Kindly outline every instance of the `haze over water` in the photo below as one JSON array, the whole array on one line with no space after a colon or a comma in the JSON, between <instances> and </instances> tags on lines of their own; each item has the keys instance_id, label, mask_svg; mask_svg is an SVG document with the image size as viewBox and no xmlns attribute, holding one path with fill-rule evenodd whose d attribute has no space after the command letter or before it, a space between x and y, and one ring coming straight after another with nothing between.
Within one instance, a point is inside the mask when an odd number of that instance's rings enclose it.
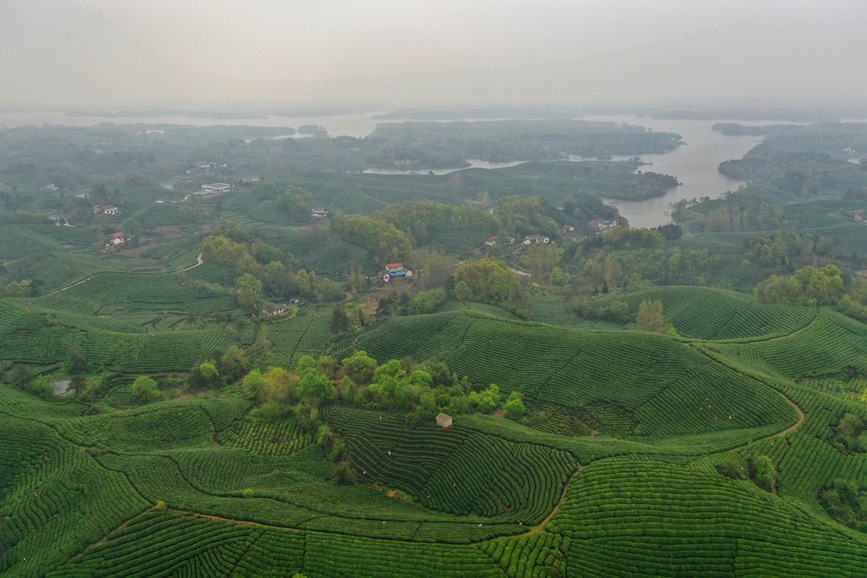
<instances>
[{"instance_id":1,"label":"haze over water","mask_svg":"<svg viewBox=\"0 0 867 578\"><path fill-rule=\"evenodd\" d=\"M671 222L667 212L669 205L682 199L689 199L707 196L715 198L727 191L736 189L742 182L727 177L718 172L718 165L725 160L739 159L760 141L761 137L748 135L740 136L727 136L711 128L718 120L663 120L625 115L605 117L593 117L585 120L603 120L645 126L657 132L673 132L681 135L684 144L672 153L641 155L641 161L652 164L639 169L674 176L682 183L664 196L641 201L612 201L632 227L654 227ZM756 122L742 124L773 124Z\"/></svg>"},{"instance_id":2,"label":"haze over water","mask_svg":"<svg viewBox=\"0 0 867 578\"><path fill-rule=\"evenodd\" d=\"M717 171L720 162L740 158L762 139L753 135L727 136L711 128L720 120L683 120L657 119L633 115L583 116L580 120L622 123L647 127L657 132L673 132L681 135L684 144L672 153L641 155L641 160L649 164L639 170L674 175L682 184L661 197L640 201L611 201L633 227L654 227L670 222L668 206L678 200L705 197L715 198L727 191L736 189L742 182L728 178ZM323 125L331 136L344 135L362 137L369 135L382 120L374 119L375 112L327 115L323 116L295 116L265 115L247 118L213 119L192 116L140 117L66 116L63 112L0 112L0 126L42 125L91 126L101 123L192 125L198 126L219 125L242 125L296 128L303 125ZM476 159L470 161L473 167L493 169L521 163L490 163ZM751 125L774 124L779 121L734 121ZM410 171L370 170L382 174L405 174ZM445 174L459 169L435 169L434 174Z\"/></svg>"}]
</instances>

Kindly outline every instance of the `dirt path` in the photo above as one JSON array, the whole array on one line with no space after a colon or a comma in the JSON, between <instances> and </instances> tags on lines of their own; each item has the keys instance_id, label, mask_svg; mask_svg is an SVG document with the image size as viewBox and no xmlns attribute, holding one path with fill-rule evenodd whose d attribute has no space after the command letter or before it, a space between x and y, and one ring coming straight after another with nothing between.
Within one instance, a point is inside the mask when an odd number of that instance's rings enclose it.
<instances>
[{"instance_id":1,"label":"dirt path","mask_svg":"<svg viewBox=\"0 0 867 578\"><path fill-rule=\"evenodd\" d=\"M65 291L71 288L85 283L89 281L95 277L101 274L103 272L99 272L86 277L76 282L58 289L52 291L48 293L44 294L44 296L49 296L61 292Z\"/></svg>"},{"instance_id":2,"label":"dirt path","mask_svg":"<svg viewBox=\"0 0 867 578\"><path fill-rule=\"evenodd\" d=\"M202 255L200 252L197 256L197 261L194 265L174 271L172 272L188 271L192 269L200 266L203 264L203 260Z\"/></svg>"},{"instance_id":3,"label":"dirt path","mask_svg":"<svg viewBox=\"0 0 867 578\"><path fill-rule=\"evenodd\" d=\"M539 533L545 530L546 526L559 511L565 500L566 495L569 488L574 479L580 472L583 467L579 463L576 470L569 478L564 486L559 500L553 509L543 521L530 529L525 535Z\"/></svg>"},{"instance_id":4,"label":"dirt path","mask_svg":"<svg viewBox=\"0 0 867 578\"><path fill-rule=\"evenodd\" d=\"M795 409L799 416L798 420L795 424L783 431L763 439L783 437L799 429L806 421L806 414L798 405L783 393L775 389L773 390L784 399L789 405Z\"/></svg>"},{"instance_id":5,"label":"dirt path","mask_svg":"<svg viewBox=\"0 0 867 578\"><path fill-rule=\"evenodd\" d=\"M85 283L102 274L109 271L101 271L88 276L71 284L49 292L42 296L49 296L72 288ZM172 271L158 272L128 272L134 274L145 274L149 275L174 273L188 271L202 265L203 263L203 259L201 253L198 254L196 263L190 266Z\"/></svg>"}]
</instances>

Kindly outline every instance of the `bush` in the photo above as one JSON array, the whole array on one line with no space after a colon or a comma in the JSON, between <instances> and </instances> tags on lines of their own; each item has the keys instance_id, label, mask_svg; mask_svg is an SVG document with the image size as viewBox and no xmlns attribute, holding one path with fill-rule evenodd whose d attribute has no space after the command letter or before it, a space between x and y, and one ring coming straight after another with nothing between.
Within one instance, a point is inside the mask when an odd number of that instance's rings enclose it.
<instances>
[{"instance_id":1,"label":"bush","mask_svg":"<svg viewBox=\"0 0 867 578\"><path fill-rule=\"evenodd\" d=\"M726 477L737 480L742 480L744 478L742 465L736 460L730 460L716 467L718 473Z\"/></svg>"}]
</instances>

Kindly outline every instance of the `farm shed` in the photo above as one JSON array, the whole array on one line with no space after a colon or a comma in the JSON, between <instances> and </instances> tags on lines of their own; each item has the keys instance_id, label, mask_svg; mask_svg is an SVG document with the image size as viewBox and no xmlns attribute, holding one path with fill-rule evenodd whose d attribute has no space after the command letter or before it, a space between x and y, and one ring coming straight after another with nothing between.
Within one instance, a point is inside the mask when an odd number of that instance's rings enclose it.
<instances>
[{"instance_id":1,"label":"farm shed","mask_svg":"<svg viewBox=\"0 0 867 578\"><path fill-rule=\"evenodd\" d=\"M453 418L445 413L439 413L436 417L436 421L438 426L445 428L451 427L453 423Z\"/></svg>"}]
</instances>

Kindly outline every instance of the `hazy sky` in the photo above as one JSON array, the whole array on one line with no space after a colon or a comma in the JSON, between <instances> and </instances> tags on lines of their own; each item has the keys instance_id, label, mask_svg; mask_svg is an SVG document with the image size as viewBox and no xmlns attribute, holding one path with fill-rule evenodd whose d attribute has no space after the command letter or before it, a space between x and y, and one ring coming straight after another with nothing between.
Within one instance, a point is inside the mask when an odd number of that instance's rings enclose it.
<instances>
[{"instance_id":1,"label":"hazy sky","mask_svg":"<svg viewBox=\"0 0 867 578\"><path fill-rule=\"evenodd\" d=\"M767 99L812 99L865 100L867 92L867 0L255 0L0 0L0 105L132 105L161 104L207 106L238 102L315 106L361 103L384 107L446 103L641 103Z\"/></svg>"}]
</instances>

